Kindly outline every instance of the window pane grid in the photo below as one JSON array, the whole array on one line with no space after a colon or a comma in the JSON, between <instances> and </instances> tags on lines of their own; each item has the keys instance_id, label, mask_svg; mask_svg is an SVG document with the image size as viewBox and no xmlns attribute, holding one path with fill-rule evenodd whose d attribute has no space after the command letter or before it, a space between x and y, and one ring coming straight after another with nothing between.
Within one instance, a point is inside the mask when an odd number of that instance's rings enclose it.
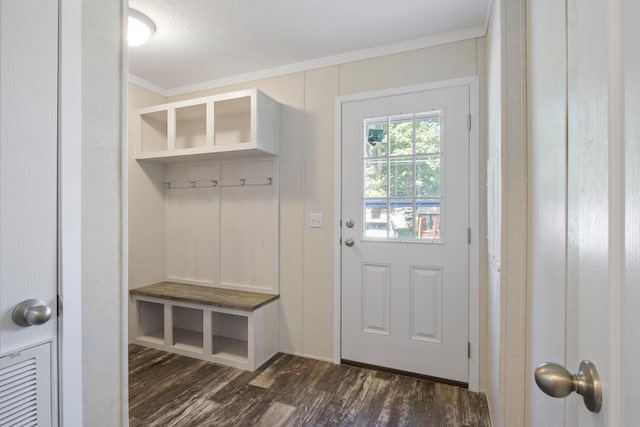
<instances>
[{"instance_id":1,"label":"window pane grid","mask_svg":"<svg viewBox=\"0 0 640 427\"><path fill-rule=\"evenodd\" d=\"M441 135L441 111L412 114L365 120L365 144L363 164L364 168L363 197L364 237L369 239L392 240L410 240L432 242L442 242L441 222L442 180L442 161L443 155Z\"/></svg>"}]
</instances>

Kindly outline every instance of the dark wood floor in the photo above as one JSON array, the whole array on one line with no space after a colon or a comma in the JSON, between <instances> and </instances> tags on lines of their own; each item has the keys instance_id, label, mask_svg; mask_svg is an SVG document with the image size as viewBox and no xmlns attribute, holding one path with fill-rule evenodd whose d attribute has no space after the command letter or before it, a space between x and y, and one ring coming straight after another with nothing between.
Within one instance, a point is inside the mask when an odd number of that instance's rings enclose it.
<instances>
[{"instance_id":1,"label":"dark wood floor","mask_svg":"<svg viewBox=\"0 0 640 427\"><path fill-rule=\"evenodd\" d=\"M130 423L131 427L142 426L380 426L490 426L488 409L485 396L456 387L404 376L344 365L339 365L288 355L280 355L267 366L255 372L249 372L130 344L129 351L129 379Z\"/></svg>"}]
</instances>

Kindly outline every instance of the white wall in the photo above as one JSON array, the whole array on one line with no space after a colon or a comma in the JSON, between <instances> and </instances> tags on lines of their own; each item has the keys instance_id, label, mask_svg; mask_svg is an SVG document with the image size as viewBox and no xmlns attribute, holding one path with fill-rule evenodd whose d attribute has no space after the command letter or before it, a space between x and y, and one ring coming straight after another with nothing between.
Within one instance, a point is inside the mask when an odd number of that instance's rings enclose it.
<instances>
[{"instance_id":1,"label":"white wall","mask_svg":"<svg viewBox=\"0 0 640 427\"><path fill-rule=\"evenodd\" d=\"M280 346L283 351L331 361L333 354L333 267L334 229L338 219L333 211L334 197L334 103L337 96L388 88L412 85L475 75L484 74L484 38L463 41L319 69L170 97L168 102L248 88L256 87L281 103L280 134L280 198L281 206L280 257L281 329ZM325 228L309 228L309 215L313 212L324 213ZM481 279L481 306L486 307L486 278ZM139 267L131 261L131 277L142 278ZM131 287L147 284L136 279L131 281ZM137 208L133 196L130 200L131 211ZM131 186L138 185L133 181L137 173L131 172ZM482 166L487 159L481 149ZM486 260L486 244L482 244L482 250ZM132 249L135 244L132 232L130 236ZM131 217L131 229L135 225ZM482 224L486 223L483 213Z\"/></svg>"},{"instance_id":2,"label":"white wall","mask_svg":"<svg viewBox=\"0 0 640 427\"><path fill-rule=\"evenodd\" d=\"M97 427L120 425L121 411L126 405L125 388L126 384L124 350L122 346L122 253L122 217L121 130L122 82L120 36L123 8L121 2L107 2L100 0L83 0L82 5L82 115L81 119L82 129L82 278L83 402L76 402L83 407L84 425Z\"/></svg>"}]
</instances>

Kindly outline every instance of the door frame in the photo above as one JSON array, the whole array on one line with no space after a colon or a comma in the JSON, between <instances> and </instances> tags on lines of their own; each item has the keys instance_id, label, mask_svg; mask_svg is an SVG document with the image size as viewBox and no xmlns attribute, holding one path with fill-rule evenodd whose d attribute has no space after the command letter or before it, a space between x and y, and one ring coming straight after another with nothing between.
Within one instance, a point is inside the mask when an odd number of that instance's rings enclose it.
<instances>
[{"instance_id":1,"label":"door frame","mask_svg":"<svg viewBox=\"0 0 640 427\"><path fill-rule=\"evenodd\" d=\"M480 199L482 181L480 175L480 147L479 82L478 75L429 83L347 95L336 97L335 104L334 173L334 209L336 221L334 229L335 246L333 251L334 267L334 295L333 362L339 364L341 360L341 274L342 270L341 259L342 246L337 243L341 240L342 184L342 109L344 104L352 102L452 87L461 86L469 86L469 109L471 116L471 128L469 138L469 224L472 238L469 250L469 333L470 350L469 367L469 390L479 391L479 341L480 319L479 305L480 267Z\"/></svg>"},{"instance_id":2,"label":"door frame","mask_svg":"<svg viewBox=\"0 0 640 427\"><path fill-rule=\"evenodd\" d=\"M82 336L81 274L82 268L81 230L82 132L79 118L82 114L81 97L81 75L82 69L81 38L81 0L59 0L59 39L58 162L58 294L64 296L64 316L59 320L58 331L58 415L60 425L83 425Z\"/></svg>"}]
</instances>

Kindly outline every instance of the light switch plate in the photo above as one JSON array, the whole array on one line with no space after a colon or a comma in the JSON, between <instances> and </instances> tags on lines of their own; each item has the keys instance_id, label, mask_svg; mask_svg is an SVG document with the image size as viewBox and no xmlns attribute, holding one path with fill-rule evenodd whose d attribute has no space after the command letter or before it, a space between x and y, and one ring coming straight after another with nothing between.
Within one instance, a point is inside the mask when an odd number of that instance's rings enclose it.
<instances>
[{"instance_id":1,"label":"light switch plate","mask_svg":"<svg viewBox=\"0 0 640 427\"><path fill-rule=\"evenodd\" d=\"M321 213L311 213L310 216L310 227L315 228L319 228L323 227L323 214Z\"/></svg>"}]
</instances>

